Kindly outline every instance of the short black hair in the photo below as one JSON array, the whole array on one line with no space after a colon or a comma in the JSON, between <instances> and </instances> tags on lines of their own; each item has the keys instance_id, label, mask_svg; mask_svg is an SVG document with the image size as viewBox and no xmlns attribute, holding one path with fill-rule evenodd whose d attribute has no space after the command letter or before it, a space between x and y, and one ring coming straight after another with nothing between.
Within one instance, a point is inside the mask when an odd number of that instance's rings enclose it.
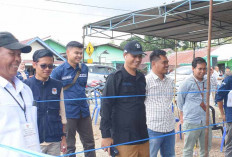
<instances>
[{"instance_id":1,"label":"short black hair","mask_svg":"<svg viewBox=\"0 0 232 157\"><path fill-rule=\"evenodd\" d=\"M161 50L157 49L159 50L154 50L150 55L150 62L155 61L160 59L160 55L165 56L166 56L166 52L163 50Z\"/></svg>"},{"instance_id":2,"label":"short black hair","mask_svg":"<svg viewBox=\"0 0 232 157\"><path fill-rule=\"evenodd\" d=\"M81 48L82 49L84 47L83 44L79 43L81 42L74 41L69 42L66 46L66 49L73 47Z\"/></svg>"},{"instance_id":3,"label":"short black hair","mask_svg":"<svg viewBox=\"0 0 232 157\"><path fill-rule=\"evenodd\" d=\"M212 68L214 69L219 66L216 65Z\"/></svg>"},{"instance_id":4,"label":"short black hair","mask_svg":"<svg viewBox=\"0 0 232 157\"><path fill-rule=\"evenodd\" d=\"M199 64L205 63L207 65L206 61L201 57L197 57L193 59L192 63L192 67L195 68L196 68L198 63Z\"/></svg>"},{"instance_id":5,"label":"short black hair","mask_svg":"<svg viewBox=\"0 0 232 157\"><path fill-rule=\"evenodd\" d=\"M50 50L46 49L38 49L40 50L36 50L33 55L33 62L37 62L39 59L40 58L45 57L49 56L47 57L52 57L54 60L53 55L53 54Z\"/></svg>"},{"instance_id":6,"label":"short black hair","mask_svg":"<svg viewBox=\"0 0 232 157\"><path fill-rule=\"evenodd\" d=\"M226 69L230 69L231 68L227 66Z\"/></svg>"}]
</instances>

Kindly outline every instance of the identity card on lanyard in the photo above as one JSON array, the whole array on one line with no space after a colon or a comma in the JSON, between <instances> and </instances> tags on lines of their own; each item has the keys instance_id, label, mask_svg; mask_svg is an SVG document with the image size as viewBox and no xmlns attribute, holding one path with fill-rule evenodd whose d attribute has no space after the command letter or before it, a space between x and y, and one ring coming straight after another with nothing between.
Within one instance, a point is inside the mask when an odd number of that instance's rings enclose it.
<instances>
[{"instance_id":1,"label":"identity card on lanyard","mask_svg":"<svg viewBox=\"0 0 232 157\"><path fill-rule=\"evenodd\" d=\"M39 150L38 149L36 132L34 127L32 123L24 123L26 124L21 124L23 125L22 128L24 130L22 130L24 138L25 143L28 149L35 151Z\"/></svg>"},{"instance_id":2,"label":"identity card on lanyard","mask_svg":"<svg viewBox=\"0 0 232 157\"><path fill-rule=\"evenodd\" d=\"M18 101L7 88L4 88L12 97L17 103L21 109L24 113L25 119L25 123L21 124L21 127L22 131L25 144L27 147L29 149L33 151L37 151L38 149L37 144L37 140L36 131L32 123L30 123L27 121L26 110L26 106L22 95L20 91L20 95L24 103L24 106L21 106L21 105Z\"/></svg>"}]
</instances>

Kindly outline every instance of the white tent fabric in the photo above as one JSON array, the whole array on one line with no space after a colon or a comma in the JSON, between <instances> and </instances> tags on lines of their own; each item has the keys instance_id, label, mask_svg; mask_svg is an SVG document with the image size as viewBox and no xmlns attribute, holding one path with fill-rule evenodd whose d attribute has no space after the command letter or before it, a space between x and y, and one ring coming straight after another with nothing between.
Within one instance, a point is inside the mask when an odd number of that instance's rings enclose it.
<instances>
[{"instance_id":1,"label":"white tent fabric","mask_svg":"<svg viewBox=\"0 0 232 157\"><path fill-rule=\"evenodd\" d=\"M211 52L211 56L212 55L218 56L217 60L220 61L228 61L232 59L232 44L225 44L227 45L223 45L221 46L215 50Z\"/></svg>"}]
</instances>

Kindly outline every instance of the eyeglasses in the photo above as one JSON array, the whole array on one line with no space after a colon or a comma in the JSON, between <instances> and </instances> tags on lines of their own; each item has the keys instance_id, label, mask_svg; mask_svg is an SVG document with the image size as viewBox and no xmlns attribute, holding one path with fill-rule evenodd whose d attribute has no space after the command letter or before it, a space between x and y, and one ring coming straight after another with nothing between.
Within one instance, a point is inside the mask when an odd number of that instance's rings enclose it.
<instances>
[{"instance_id":1,"label":"eyeglasses","mask_svg":"<svg viewBox=\"0 0 232 157\"><path fill-rule=\"evenodd\" d=\"M45 68L52 69L54 68L54 65L52 64L40 64L40 67L43 69L47 69Z\"/></svg>"}]
</instances>

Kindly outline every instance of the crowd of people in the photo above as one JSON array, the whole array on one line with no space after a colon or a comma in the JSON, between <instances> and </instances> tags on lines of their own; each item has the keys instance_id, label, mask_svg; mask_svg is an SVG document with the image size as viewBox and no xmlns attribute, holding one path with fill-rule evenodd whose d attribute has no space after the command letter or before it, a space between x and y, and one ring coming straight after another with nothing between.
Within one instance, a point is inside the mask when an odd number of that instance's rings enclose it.
<instances>
[{"instance_id":1,"label":"crowd of people","mask_svg":"<svg viewBox=\"0 0 232 157\"><path fill-rule=\"evenodd\" d=\"M34 76L29 78L25 71L25 63L21 62L21 53L28 53L32 50L30 46L22 44L9 32L0 32L0 116L0 144L22 149L40 152L51 155L59 156L61 152L70 156L74 157L76 151L76 133L78 133L84 149L85 150L95 149L95 144L89 107L86 100L81 98L86 98L85 89L88 77L88 68L85 64L81 62L83 55L83 45L76 41L69 42L66 47L67 61L54 69L54 59L53 54L50 50L44 49L36 50L33 55L33 61L32 65L36 72ZM173 110L173 90L175 87L174 80L166 76L169 67L169 63L165 51L161 50L155 50L150 54L151 72L145 76L138 69L144 55L141 44L136 41L131 41L126 44L123 55L125 62L122 68L110 74L107 79L103 92L103 96L100 113L101 117L100 128L102 137L101 146L110 154L110 145L115 145L119 153L115 156L122 157L156 157L159 151L162 157L175 157L175 116ZM206 73L206 61L200 57L195 57L192 62L192 68L193 74L184 81L179 89L180 94L177 95L177 105L180 111L180 121L183 125L184 130L195 129L206 125L206 95L205 93L207 84ZM218 105L223 120L227 121L226 126L227 131L225 157L232 157L232 91L232 77L228 69L224 78L220 77L219 70L216 65L211 71L211 87L216 94L215 101ZM205 156L205 129L200 129L195 131L185 132L183 154L184 157L189 157L193 156L194 145L199 141L200 147L200 157ZM22 157L26 155L0 147L1 156L6 157ZM208 152L211 148L212 134L212 128L209 127L209 137ZM96 157L95 151L85 151L85 157Z\"/></svg>"}]
</instances>

